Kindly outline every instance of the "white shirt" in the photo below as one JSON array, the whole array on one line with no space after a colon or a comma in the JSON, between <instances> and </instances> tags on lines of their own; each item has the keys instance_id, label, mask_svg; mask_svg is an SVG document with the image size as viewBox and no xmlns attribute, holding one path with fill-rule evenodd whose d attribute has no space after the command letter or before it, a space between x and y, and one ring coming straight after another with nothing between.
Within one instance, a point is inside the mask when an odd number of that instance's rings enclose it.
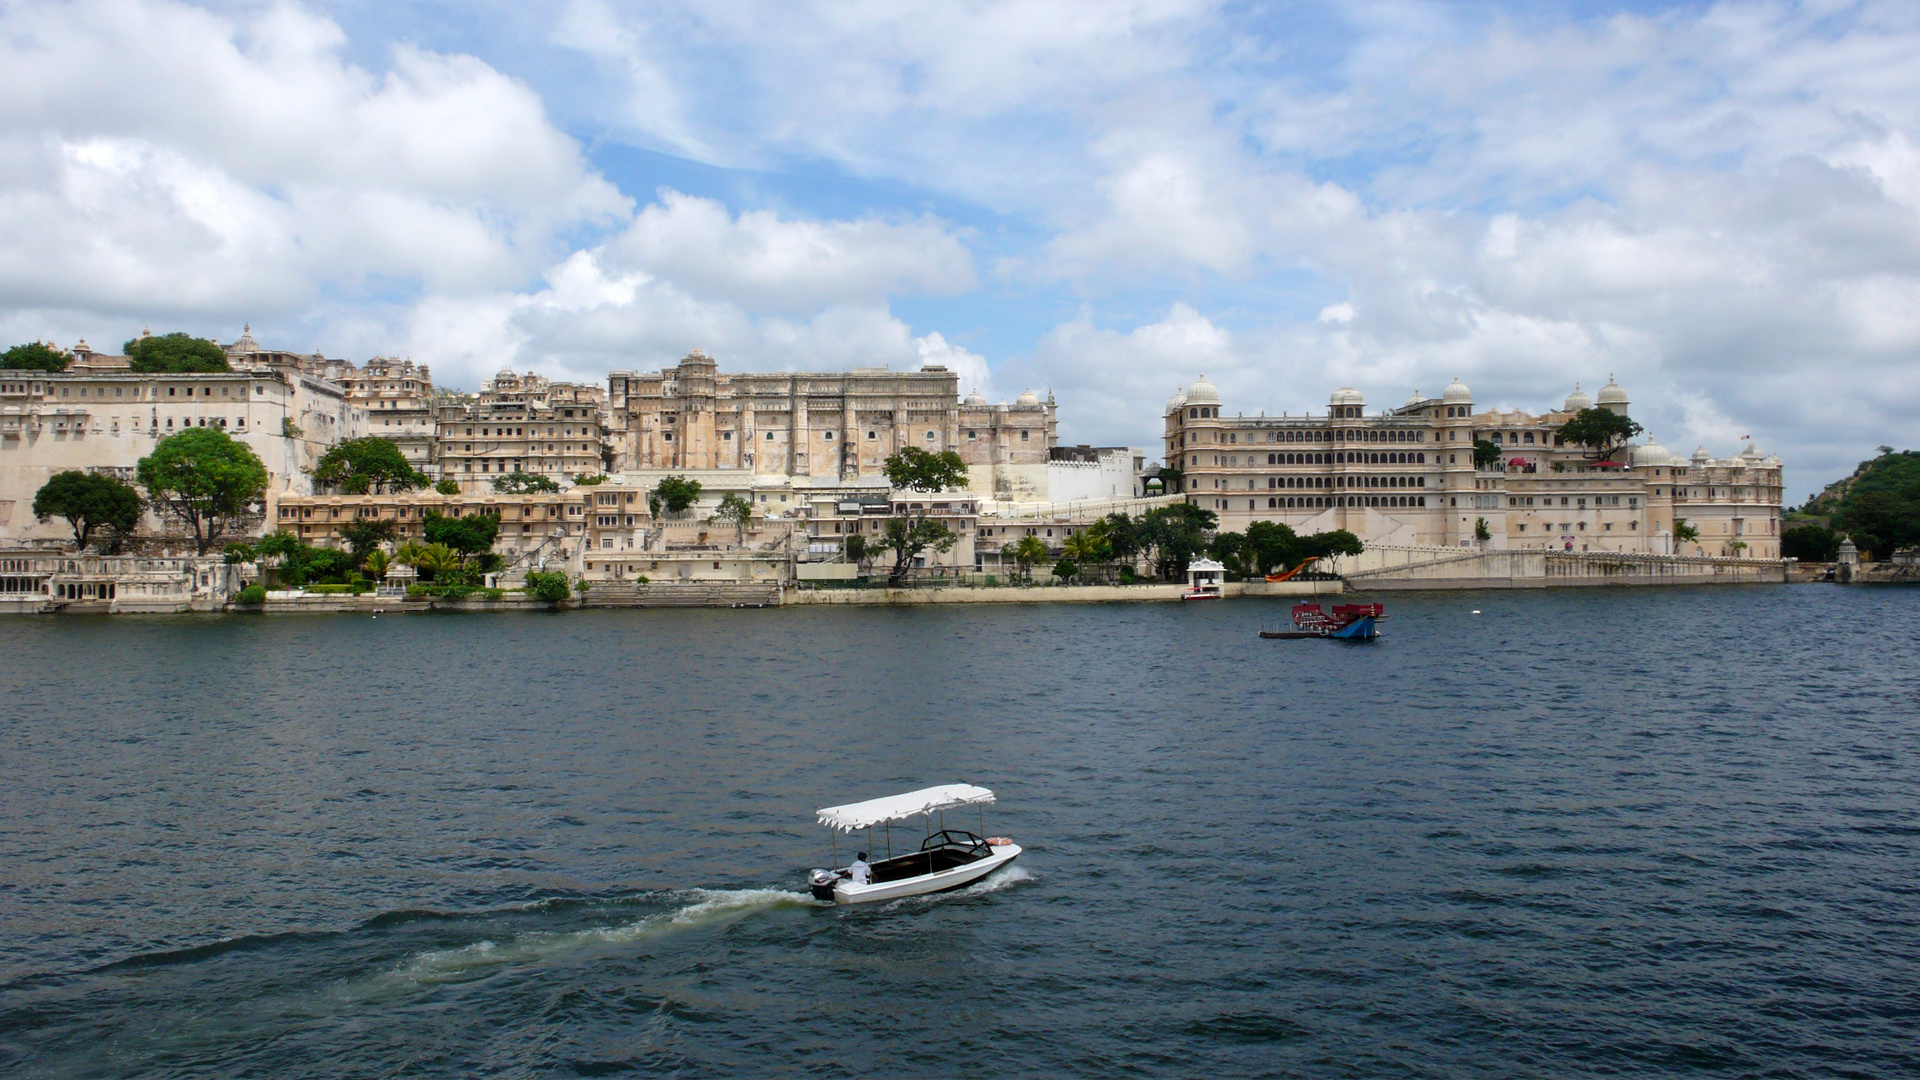
<instances>
[{"instance_id":1,"label":"white shirt","mask_svg":"<svg viewBox=\"0 0 1920 1080\"><path fill-rule=\"evenodd\" d=\"M857 859L850 864L849 871L851 882L860 885L864 885L870 883L870 866L865 862Z\"/></svg>"}]
</instances>

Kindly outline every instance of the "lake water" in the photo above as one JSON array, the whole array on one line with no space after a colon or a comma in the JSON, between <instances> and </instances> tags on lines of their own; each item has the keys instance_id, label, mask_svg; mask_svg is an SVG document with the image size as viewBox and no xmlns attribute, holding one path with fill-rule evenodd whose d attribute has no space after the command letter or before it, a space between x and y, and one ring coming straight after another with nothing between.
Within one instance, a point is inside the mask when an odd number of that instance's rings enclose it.
<instances>
[{"instance_id":1,"label":"lake water","mask_svg":"<svg viewBox=\"0 0 1920 1080\"><path fill-rule=\"evenodd\" d=\"M1785 587L1388 595L1387 637L1371 647L1256 638L1286 617L1284 603L596 612L562 614L11 619L0 655L0 1072L10 1076L674 1075L1393 1076L1913 1076L1920 1057L1920 592ZM1014 868L964 892L851 910L811 902L802 877L830 856L815 808L953 780L998 791L985 826L1026 846Z\"/></svg>"}]
</instances>

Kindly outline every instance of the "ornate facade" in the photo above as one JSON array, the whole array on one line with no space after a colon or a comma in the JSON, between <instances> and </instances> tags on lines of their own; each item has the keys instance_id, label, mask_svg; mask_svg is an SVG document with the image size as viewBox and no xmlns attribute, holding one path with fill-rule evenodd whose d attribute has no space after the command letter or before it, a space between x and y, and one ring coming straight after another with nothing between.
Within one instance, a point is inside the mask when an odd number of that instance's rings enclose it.
<instances>
[{"instance_id":1,"label":"ornate facade","mask_svg":"<svg viewBox=\"0 0 1920 1080\"><path fill-rule=\"evenodd\" d=\"M1681 460L1650 440L1595 462L1583 447L1566 445L1556 432L1595 401L1576 388L1560 409L1541 413L1476 411L1469 388L1456 381L1437 399L1416 393L1402 406L1369 414L1362 394L1347 387L1334 393L1324 416L1226 416L1217 389L1203 378L1167 402L1164 453L1189 501L1220 514L1221 530L1243 531L1253 521L1277 521L1305 534L1346 528L1372 544L1531 547L1563 550L1778 558L1782 495L1781 462L1748 445L1738 456L1715 459L1703 449ZM1630 406L1624 389L1611 382L1599 393L1598 406L1625 415ZM1498 461L1475 466L1476 441L1499 447ZM1683 542L1681 523L1698 534Z\"/></svg>"},{"instance_id":2,"label":"ornate facade","mask_svg":"<svg viewBox=\"0 0 1920 1080\"><path fill-rule=\"evenodd\" d=\"M438 477L456 480L465 492L485 492L499 476L517 472L541 475L562 484L577 476L602 474L610 456L604 425L605 392L594 386L550 381L541 376L502 370L473 400L445 402L437 407L435 418L435 460Z\"/></svg>"},{"instance_id":3,"label":"ornate facade","mask_svg":"<svg viewBox=\"0 0 1920 1080\"><path fill-rule=\"evenodd\" d=\"M1057 443L1057 406L1028 391L1012 403L989 404L976 392L960 400L957 375L938 364L905 373L866 367L835 373L721 373L715 360L696 350L672 368L650 373L615 372L610 375L608 400L616 469L634 473L733 472L749 478L738 486L752 488L760 477L774 485L804 487L883 484L884 459L906 446L959 453L972 472L971 490L1009 498L1044 487L1049 450Z\"/></svg>"}]
</instances>

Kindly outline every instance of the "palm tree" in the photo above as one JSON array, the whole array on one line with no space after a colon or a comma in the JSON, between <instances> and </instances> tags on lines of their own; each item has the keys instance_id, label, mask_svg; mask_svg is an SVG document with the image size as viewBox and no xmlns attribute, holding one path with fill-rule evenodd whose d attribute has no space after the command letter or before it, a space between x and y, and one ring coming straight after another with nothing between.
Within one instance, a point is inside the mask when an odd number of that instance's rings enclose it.
<instances>
[{"instance_id":1,"label":"palm tree","mask_svg":"<svg viewBox=\"0 0 1920 1080\"><path fill-rule=\"evenodd\" d=\"M1097 522L1091 526L1069 535L1063 543L1063 556L1082 567L1105 566L1113 557L1112 545L1104 538L1104 526Z\"/></svg>"},{"instance_id":2,"label":"palm tree","mask_svg":"<svg viewBox=\"0 0 1920 1080\"><path fill-rule=\"evenodd\" d=\"M424 551L424 546L414 541L408 541L398 546L389 561L418 567L418 560Z\"/></svg>"},{"instance_id":3,"label":"palm tree","mask_svg":"<svg viewBox=\"0 0 1920 1080\"><path fill-rule=\"evenodd\" d=\"M441 574L460 568L463 560L460 554L445 544L434 544L423 547L412 563L420 570L428 572L437 581Z\"/></svg>"},{"instance_id":4,"label":"palm tree","mask_svg":"<svg viewBox=\"0 0 1920 1080\"><path fill-rule=\"evenodd\" d=\"M376 579L383 579L392 560L384 550L376 549L368 554L363 564L365 570Z\"/></svg>"},{"instance_id":5,"label":"palm tree","mask_svg":"<svg viewBox=\"0 0 1920 1080\"><path fill-rule=\"evenodd\" d=\"M1048 553L1044 543L1036 537L1028 536L1010 542L1003 547L1003 552L1011 556L1018 564L1021 574L1026 580L1031 581L1031 566L1048 558Z\"/></svg>"}]
</instances>

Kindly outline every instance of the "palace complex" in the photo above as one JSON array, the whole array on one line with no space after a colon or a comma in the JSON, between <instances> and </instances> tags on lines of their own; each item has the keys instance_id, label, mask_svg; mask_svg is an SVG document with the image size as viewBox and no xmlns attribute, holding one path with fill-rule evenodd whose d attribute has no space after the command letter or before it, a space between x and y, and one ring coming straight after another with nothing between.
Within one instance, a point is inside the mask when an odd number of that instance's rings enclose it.
<instances>
[{"instance_id":1,"label":"palace complex","mask_svg":"<svg viewBox=\"0 0 1920 1080\"><path fill-rule=\"evenodd\" d=\"M0 601L66 597L92 601L134 596L212 595L237 578L215 565L174 565L185 538L178 524L147 512L137 536L142 577L115 578L113 556L60 557L72 534L63 519L36 520L33 497L54 473L76 469L133 480L136 463L168 435L199 426L220 429L251 447L267 468L269 485L227 539L284 528L315 545L338 546L354 520L393 521L397 541L422 539L426 515L497 514L502 574L553 568L618 589L646 580L756 583L835 580L866 571L843 555L849 536L879 547L889 518L925 514L951 528L955 543L917 556L914 566L949 576L1012 574L1011 544L1033 537L1056 559L1066 539L1114 510L1135 514L1182 499L1217 513L1220 531L1243 531L1256 521L1284 522L1302 535L1345 528L1376 549L1452 548L1776 560L1781 520L1781 462L1749 446L1735 457L1675 457L1650 440L1603 454L1562 441L1559 428L1590 406L1627 414L1627 393L1615 383L1541 413L1477 409L1466 385L1370 412L1360 392L1344 387L1314 416L1232 415L1204 377L1177 394L1164 409L1164 466L1133 447L1060 446L1058 405L1050 392L990 403L940 364L907 371L729 373L699 350L656 372L613 371L603 387L502 370L471 395L435 388L428 367L379 355L363 364L265 348L247 330L224 350L231 372L143 375L125 358L75 345L67 371L0 371L0 545L15 553L0 581ZM429 483L413 491L354 495L316 488L311 472L328 447L367 435L392 441ZM968 471L965 488L933 496L892 490L883 468L904 447L956 452ZM653 510L647 497L670 475L700 482L698 502L678 513ZM549 478L559 491L513 495L494 486L516 472ZM728 525L714 514L727 495L752 507L750 521Z\"/></svg>"},{"instance_id":2,"label":"palace complex","mask_svg":"<svg viewBox=\"0 0 1920 1080\"><path fill-rule=\"evenodd\" d=\"M1164 439L1169 475L1191 502L1218 513L1222 530L1242 531L1255 520L1285 523L1300 534L1346 529L1372 545L1469 546L1778 559L1783 495L1780 459L1761 454L1751 443L1737 456L1715 459L1703 448L1679 459L1651 440L1598 459L1586 447L1565 444L1556 432L1582 410L1597 407L1627 416L1627 392L1611 380L1594 400L1576 388L1560 409L1534 415L1522 411L1476 410L1469 388L1456 380L1437 399L1415 393L1403 406L1369 413L1362 394L1348 387L1337 390L1323 415L1268 417L1226 413L1217 389L1203 377L1166 403ZM1499 449L1494 460L1475 465L1477 441ZM1693 542L1679 540L1682 523L1698 536Z\"/></svg>"}]
</instances>

